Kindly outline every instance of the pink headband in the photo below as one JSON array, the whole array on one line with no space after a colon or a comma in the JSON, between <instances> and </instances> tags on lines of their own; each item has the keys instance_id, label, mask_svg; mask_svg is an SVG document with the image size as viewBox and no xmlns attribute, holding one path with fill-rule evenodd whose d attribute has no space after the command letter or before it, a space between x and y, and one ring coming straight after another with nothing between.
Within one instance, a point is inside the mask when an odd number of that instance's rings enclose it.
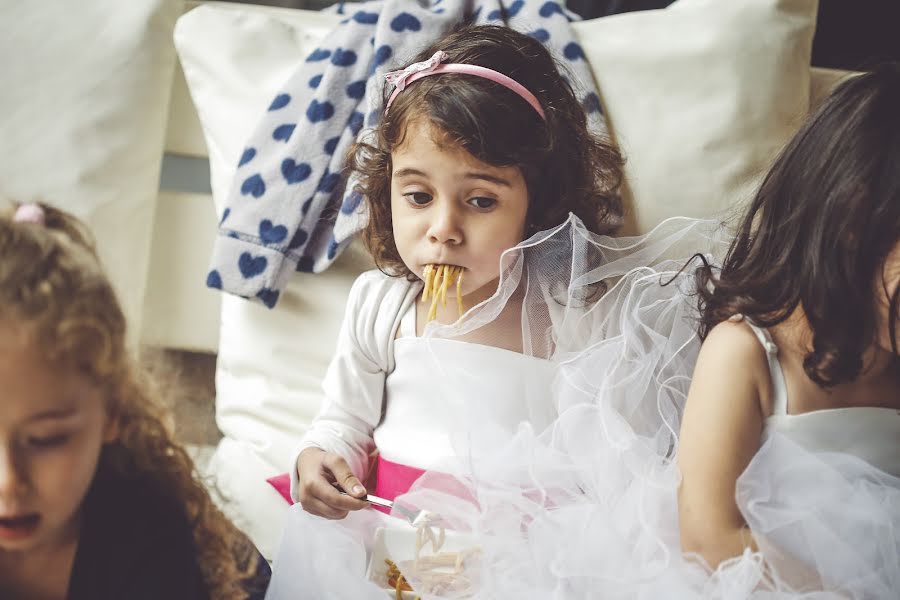
<instances>
[{"instance_id":1,"label":"pink headband","mask_svg":"<svg viewBox=\"0 0 900 600\"><path fill-rule=\"evenodd\" d=\"M19 205L14 214L12 221L21 223L25 222L45 225L45 212L40 205L33 203Z\"/></svg>"},{"instance_id":2,"label":"pink headband","mask_svg":"<svg viewBox=\"0 0 900 600\"><path fill-rule=\"evenodd\" d=\"M439 50L428 60L412 64L404 69L387 73L384 79L389 83L393 84L395 88L388 100L385 110L385 115L396 96L411 83L427 76L445 73L457 73L471 75L484 78L497 83L516 93L532 106L542 119L546 120L545 113L536 97L523 86L508 76L488 68L475 65L453 63L441 64L447 57L446 53Z\"/></svg>"}]
</instances>

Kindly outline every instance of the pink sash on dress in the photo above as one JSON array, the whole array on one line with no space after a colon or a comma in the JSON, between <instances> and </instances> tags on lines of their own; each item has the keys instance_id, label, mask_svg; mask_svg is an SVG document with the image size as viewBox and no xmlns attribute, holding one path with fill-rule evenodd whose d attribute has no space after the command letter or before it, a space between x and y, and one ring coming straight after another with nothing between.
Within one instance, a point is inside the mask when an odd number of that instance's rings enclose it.
<instances>
[{"instance_id":1,"label":"pink sash on dress","mask_svg":"<svg viewBox=\"0 0 900 600\"><path fill-rule=\"evenodd\" d=\"M374 495L392 501L398 496L407 492L413 484L425 471L417 468L389 461L378 455L377 478ZM288 472L266 479L266 480L286 501L293 504L290 494L290 476ZM389 514L388 509L375 508Z\"/></svg>"},{"instance_id":2,"label":"pink sash on dress","mask_svg":"<svg viewBox=\"0 0 900 600\"><path fill-rule=\"evenodd\" d=\"M374 495L392 501L409 490L418 478L426 472L425 470L389 461L378 455L377 478ZM389 515L390 510L377 506L373 507Z\"/></svg>"}]
</instances>

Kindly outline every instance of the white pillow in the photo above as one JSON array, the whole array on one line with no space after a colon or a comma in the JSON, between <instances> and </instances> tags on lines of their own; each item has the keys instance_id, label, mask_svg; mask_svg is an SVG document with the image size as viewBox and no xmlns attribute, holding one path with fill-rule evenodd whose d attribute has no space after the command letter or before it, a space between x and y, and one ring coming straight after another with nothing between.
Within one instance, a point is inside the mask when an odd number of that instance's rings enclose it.
<instances>
[{"instance_id":1,"label":"white pillow","mask_svg":"<svg viewBox=\"0 0 900 600\"><path fill-rule=\"evenodd\" d=\"M44 200L78 214L92 227L103 260L119 294L130 324L132 342L138 338L148 267L169 94L176 59L170 36L182 2L178 0L88 0L75 4L62 0L48 0L40 2L4 2L0 8L0 53L3 57L3 91L0 95L0 193L16 200Z\"/></svg>"},{"instance_id":2,"label":"white pillow","mask_svg":"<svg viewBox=\"0 0 900 600\"><path fill-rule=\"evenodd\" d=\"M809 106L811 48L817 7L817 0L679 0L665 9L628 13L573 24L592 69L612 132L626 156L626 227L629 232L645 232L670 216L715 217L730 216L737 201L748 197L775 155L803 120Z\"/></svg>"},{"instance_id":3,"label":"white pillow","mask_svg":"<svg viewBox=\"0 0 900 600\"><path fill-rule=\"evenodd\" d=\"M353 244L332 268L320 275L296 274L273 310L223 294L216 386L216 421L224 436L208 468L227 501L226 512L244 529L267 558L273 557L287 504L264 479L288 470L292 451L320 406L321 382L333 351L349 288L358 274L372 266L362 248ZM305 11L213 3L192 10L177 20L175 43L186 79L202 125L210 157L211 184L218 214L223 212L230 181L246 142L273 97L317 42L335 26L341 17Z\"/></svg>"}]
</instances>

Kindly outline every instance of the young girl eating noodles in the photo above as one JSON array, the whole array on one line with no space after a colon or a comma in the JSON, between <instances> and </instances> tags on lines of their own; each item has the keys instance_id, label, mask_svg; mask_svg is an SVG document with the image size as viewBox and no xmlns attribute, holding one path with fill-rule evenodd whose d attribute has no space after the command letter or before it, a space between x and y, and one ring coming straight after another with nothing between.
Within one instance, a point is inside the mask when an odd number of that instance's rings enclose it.
<instances>
[{"instance_id":1,"label":"young girl eating noodles","mask_svg":"<svg viewBox=\"0 0 900 600\"><path fill-rule=\"evenodd\" d=\"M588 130L584 110L548 52L534 39L502 27L469 27L447 35L388 77L381 120L370 143L356 147L352 162L370 218L364 236L380 270L362 274L352 289L335 357L325 378L325 404L300 445L292 474L291 496L301 505L291 510L276 564L271 597L373 598L384 592L363 578L362 551L375 527L394 522L365 509L367 493L439 514L442 527L479 534L480 579L472 589L497 591L501 597L545 597L560 583L544 576L543 552L570 555L580 548L550 533L550 511L578 504L571 517L598 499L578 483L597 460L596 437L619 423L594 416L598 405L627 414L651 453L667 454L678 426L672 398L687 391L686 381L699 345L689 316L692 302L675 273L687 255L716 245L709 223L675 219L642 238L611 238L619 211L615 190L621 178L619 153ZM421 572L403 574L417 592L434 593ZM578 564L563 563L560 577L584 582ZM665 288L659 281L674 277L679 283ZM331 524L308 514L342 521Z\"/></svg>"},{"instance_id":2,"label":"young girl eating noodles","mask_svg":"<svg viewBox=\"0 0 900 600\"><path fill-rule=\"evenodd\" d=\"M535 233L562 224L572 211L593 231L607 233L618 209L614 191L619 179L619 156L611 146L589 134L583 109L540 42L504 27L483 26L463 29L442 39L416 57L412 64L386 77L392 85L372 144L357 147L354 162L370 215L365 240L381 270L363 274L352 289L338 349L325 382L326 403L303 442L294 474L293 496L310 512L337 519L368 504L360 500L372 450L379 448L376 494L392 499L435 462L453 454L448 437L455 430L453 417L426 403L414 390L423 382L422 337L429 319L448 325L460 319L460 307L474 307L497 293L501 254ZM552 418L552 407L515 406L521 397L508 375L535 365L522 354L521 314L510 305L495 321L469 336L460 336L445 360L450 363L476 352L478 368L493 372L497 389L504 389L512 428L520 421ZM486 373L478 385L492 385ZM333 482L353 497L340 494Z\"/></svg>"}]
</instances>

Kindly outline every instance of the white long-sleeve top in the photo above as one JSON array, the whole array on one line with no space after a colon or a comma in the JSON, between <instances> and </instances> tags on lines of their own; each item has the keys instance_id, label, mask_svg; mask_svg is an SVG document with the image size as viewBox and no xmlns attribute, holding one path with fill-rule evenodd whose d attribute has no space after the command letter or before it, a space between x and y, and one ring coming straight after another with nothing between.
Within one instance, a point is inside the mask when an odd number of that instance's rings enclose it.
<instances>
[{"instance_id":1,"label":"white long-sleeve top","mask_svg":"<svg viewBox=\"0 0 900 600\"><path fill-rule=\"evenodd\" d=\"M399 277L390 277L374 269L360 275L351 288L334 356L323 381L324 400L322 407L294 453L289 470L291 474L291 496L296 502L298 478L296 466L297 457L306 448L315 447L341 455L359 479L364 480L368 466L369 455L374 449L373 433L382 416L385 391L385 379L394 369L394 342L402 317L412 306L422 285Z\"/></svg>"},{"instance_id":2,"label":"white long-sleeve top","mask_svg":"<svg viewBox=\"0 0 900 600\"><path fill-rule=\"evenodd\" d=\"M297 501L296 458L307 447L318 447L343 457L359 480L365 480L369 458L376 445L385 459L417 468L443 470L456 456L485 452L484 440L501 440L513 435L522 422L542 431L557 415L550 387L556 371L552 362L484 344L416 336L415 300L423 285L373 271L363 274L353 285L336 352L323 383L326 401L297 450L291 464L291 495ZM470 447L474 429L480 431L478 449Z\"/></svg>"}]
</instances>

